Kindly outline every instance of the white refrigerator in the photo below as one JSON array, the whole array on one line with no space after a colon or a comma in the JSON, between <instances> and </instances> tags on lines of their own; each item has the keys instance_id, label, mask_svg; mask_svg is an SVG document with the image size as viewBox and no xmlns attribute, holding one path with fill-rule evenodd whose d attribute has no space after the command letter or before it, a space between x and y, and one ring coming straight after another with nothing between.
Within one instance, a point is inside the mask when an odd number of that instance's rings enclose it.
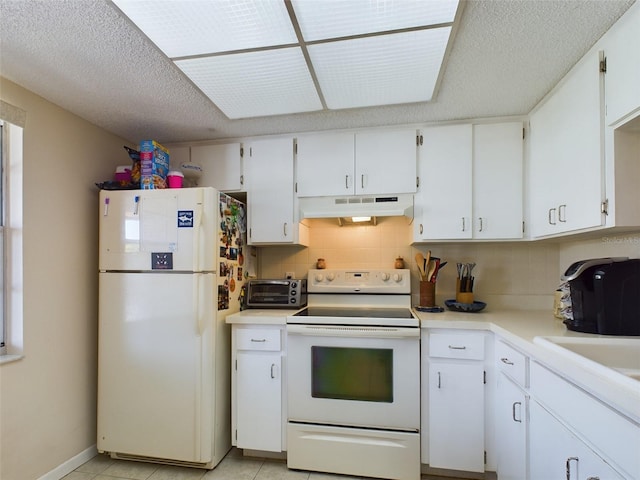
<instances>
[{"instance_id":1,"label":"white refrigerator","mask_svg":"<svg viewBox=\"0 0 640 480\"><path fill-rule=\"evenodd\" d=\"M155 190L100 191L98 390L97 449L113 457L207 468L214 468L231 447L230 416L230 334L225 316L239 311L239 298L246 271L246 210L242 203L211 188L186 188Z\"/></svg>"}]
</instances>

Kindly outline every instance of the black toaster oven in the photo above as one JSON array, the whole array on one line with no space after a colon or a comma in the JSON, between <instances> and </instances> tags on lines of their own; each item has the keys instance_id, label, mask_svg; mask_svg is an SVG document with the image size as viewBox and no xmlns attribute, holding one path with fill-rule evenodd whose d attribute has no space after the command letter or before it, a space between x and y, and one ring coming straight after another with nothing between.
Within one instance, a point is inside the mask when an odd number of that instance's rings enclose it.
<instances>
[{"instance_id":1,"label":"black toaster oven","mask_svg":"<svg viewBox=\"0 0 640 480\"><path fill-rule=\"evenodd\" d=\"M253 279L248 282L247 290L246 305L249 308L301 308L307 305L307 279Z\"/></svg>"}]
</instances>

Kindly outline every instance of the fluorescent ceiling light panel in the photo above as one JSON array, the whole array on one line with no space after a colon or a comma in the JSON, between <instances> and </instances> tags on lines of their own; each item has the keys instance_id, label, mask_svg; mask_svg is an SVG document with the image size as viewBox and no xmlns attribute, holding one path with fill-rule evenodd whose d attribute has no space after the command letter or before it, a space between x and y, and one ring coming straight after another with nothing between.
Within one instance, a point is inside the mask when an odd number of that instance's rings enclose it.
<instances>
[{"instance_id":1,"label":"fluorescent ceiling light panel","mask_svg":"<svg viewBox=\"0 0 640 480\"><path fill-rule=\"evenodd\" d=\"M425 26L453 22L458 6L458 0L348 0L292 0L293 7L305 41L312 41L393 30Z\"/></svg>"},{"instance_id":2,"label":"fluorescent ceiling light panel","mask_svg":"<svg viewBox=\"0 0 640 480\"><path fill-rule=\"evenodd\" d=\"M300 47L287 48L181 60L176 61L176 65L231 119L314 111L323 109Z\"/></svg>"},{"instance_id":3,"label":"fluorescent ceiling light panel","mask_svg":"<svg viewBox=\"0 0 640 480\"><path fill-rule=\"evenodd\" d=\"M250 0L182 0L112 0L168 57L172 58L297 43L297 38L289 17L284 1Z\"/></svg>"},{"instance_id":4,"label":"fluorescent ceiling light panel","mask_svg":"<svg viewBox=\"0 0 640 480\"><path fill-rule=\"evenodd\" d=\"M309 45L308 50L321 89L329 109L338 109L429 101L432 98L451 30L450 26L436 29L412 31L408 32Z\"/></svg>"}]
</instances>

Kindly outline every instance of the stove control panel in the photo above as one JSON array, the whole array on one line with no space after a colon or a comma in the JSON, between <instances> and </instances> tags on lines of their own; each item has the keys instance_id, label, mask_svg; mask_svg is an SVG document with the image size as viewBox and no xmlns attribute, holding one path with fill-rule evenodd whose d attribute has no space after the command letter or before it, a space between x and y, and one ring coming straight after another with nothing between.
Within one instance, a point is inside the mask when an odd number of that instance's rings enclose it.
<instances>
[{"instance_id":1,"label":"stove control panel","mask_svg":"<svg viewBox=\"0 0 640 480\"><path fill-rule=\"evenodd\" d=\"M411 293L410 269L359 270L355 269L342 270L334 269L313 269L308 272L308 293L370 293L393 294L407 294Z\"/></svg>"}]
</instances>

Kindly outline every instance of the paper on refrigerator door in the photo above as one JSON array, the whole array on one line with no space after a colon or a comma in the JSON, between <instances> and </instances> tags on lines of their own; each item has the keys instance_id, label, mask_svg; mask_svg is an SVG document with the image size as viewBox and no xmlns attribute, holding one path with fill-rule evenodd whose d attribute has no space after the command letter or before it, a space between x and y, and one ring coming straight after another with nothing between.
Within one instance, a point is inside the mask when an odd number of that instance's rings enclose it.
<instances>
[{"instance_id":1,"label":"paper on refrigerator door","mask_svg":"<svg viewBox=\"0 0 640 480\"><path fill-rule=\"evenodd\" d=\"M141 241L142 251L149 252L173 252L178 250L178 243L176 223L176 213L178 210L178 202L176 196L147 196L143 195L140 210L140 214L143 221L141 225Z\"/></svg>"}]
</instances>

